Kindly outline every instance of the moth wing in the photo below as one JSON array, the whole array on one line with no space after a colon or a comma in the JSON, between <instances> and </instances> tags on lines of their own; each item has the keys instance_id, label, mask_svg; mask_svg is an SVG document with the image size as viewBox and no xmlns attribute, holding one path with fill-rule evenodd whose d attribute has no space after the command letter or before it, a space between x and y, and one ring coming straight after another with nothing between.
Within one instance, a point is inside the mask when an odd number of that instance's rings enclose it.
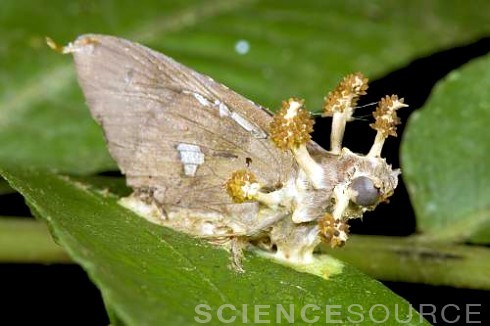
<instances>
[{"instance_id":1,"label":"moth wing","mask_svg":"<svg viewBox=\"0 0 490 326\"><path fill-rule=\"evenodd\" d=\"M64 49L74 55L78 78L93 117L102 125L110 152L127 178L127 184L135 189L156 188L161 195L163 203L183 207L211 207L215 209L233 203L222 187L233 171L247 166L263 184L273 186L285 183L295 170L294 160L289 153L278 150L268 138L267 130L271 119L269 112L219 83L180 64L168 57L141 45L116 37L100 35L83 35Z\"/></svg>"}]
</instances>

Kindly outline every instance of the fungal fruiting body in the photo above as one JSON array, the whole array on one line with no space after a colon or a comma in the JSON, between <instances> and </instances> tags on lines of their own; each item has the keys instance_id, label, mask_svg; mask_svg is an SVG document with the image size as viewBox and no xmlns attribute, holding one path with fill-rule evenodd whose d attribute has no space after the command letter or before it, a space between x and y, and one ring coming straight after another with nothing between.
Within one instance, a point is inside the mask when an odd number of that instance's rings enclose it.
<instances>
[{"instance_id":1,"label":"fungal fruiting body","mask_svg":"<svg viewBox=\"0 0 490 326\"><path fill-rule=\"evenodd\" d=\"M275 114L269 128L270 138L280 150L290 151L295 159L297 167L291 181L286 183L280 188L271 192L261 190L259 180L249 171L248 178L253 181L253 186L244 183L239 188L235 178L231 177L226 184L227 188L241 189L241 192L228 192L234 201L241 202L245 197L251 201L256 201L267 208L280 207L289 215L271 226L269 231L264 238L262 246L275 251L277 258L294 262L311 262L314 248L322 241L333 248L343 246L348 239L349 219L360 218L366 210L371 210L391 196L397 184L400 171L392 168L381 156L381 151L384 141L389 135L395 136L396 124L400 123L395 111L407 105L395 95L382 98L374 113L375 121L371 126L377 133L373 146L367 155L354 153L341 145L346 123L351 120L358 98L367 92L367 79L359 73L345 77L335 90L331 92L325 100L324 115L332 117L331 146L330 152L311 145L310 138L314 122L301 99L292 98L284 102L281 109Z\"/></svg>"}]
</instances>

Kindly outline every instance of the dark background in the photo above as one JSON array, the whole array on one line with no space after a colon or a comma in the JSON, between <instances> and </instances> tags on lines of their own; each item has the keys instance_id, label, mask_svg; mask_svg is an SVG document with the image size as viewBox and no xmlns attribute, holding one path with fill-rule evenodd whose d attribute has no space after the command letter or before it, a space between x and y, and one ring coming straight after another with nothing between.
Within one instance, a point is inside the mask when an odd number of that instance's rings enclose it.
<instances>
[{"instance_id":1,"label":"dark background","mask_svg":"<svg viewBox=\"0 0 490 326\"><path fill-rule=\"evenodd\" d=\"M0 264L0 308L0 324L21 325L29 323L56 325L108 325L109 323L99 291L90 281L84 271L75 265ZM369 93L359 105L377 101L384 95L395 94L405 98L410 107L400 111L401 120L405 123L411 113L424 105L434 85L452 70L475 58L490 53L490 38L485 38L472 43L445 50L427 57L418 59L406 66L386 76L370 82ZM440 308L447 304L457 304L463 312L465 303L482 304L480 319L476 316L472 316L473 320L482 320L482 324L490 324L490 291L483 291L393 282L382 282L388 287L407 300L418 310L421 304L436 304ZM355 219L351 229L353 233L399 236L406 236L417 232L415 219L406 189L402 181L388 204L378 207L376 211L365 215L362 223ZM368 125L371 109L359 109L356 113L357 119L348 125L344 145L356 152L367 152L372 144L372 138L364 135L375 135ZM21 196L17 194L0 195L0 215L9 216L26 216L31 215ZM393 166L399 167L399 149L401 137L388 139L382 153ZM313 139L321 145L328 148L330 119L317 119ZM442 318L429 321L440 325L445 324ZM404 123L398 129L398 135L403 135ZM447 318L457 318L448 312ZM457 309L448 308L449 312Z\"/></svg>"}]
</instances>

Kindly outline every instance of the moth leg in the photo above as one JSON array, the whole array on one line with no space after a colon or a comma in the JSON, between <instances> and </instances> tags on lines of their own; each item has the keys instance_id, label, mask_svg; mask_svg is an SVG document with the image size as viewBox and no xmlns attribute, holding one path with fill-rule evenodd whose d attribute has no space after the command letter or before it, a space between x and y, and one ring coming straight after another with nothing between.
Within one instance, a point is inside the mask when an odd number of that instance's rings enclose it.
<instances>
[{"instance_id":1,"label":"moth leg","mask_svg":"<svg viewBox=\"0 0 490 326\"><path fill-rule=\"evenodd\" d=\"M284 219L274 225L271 230L270 237L271 247L275 249L275 255L277 259L284 260L296 263L309 263L313 261L313 254L314 250L321 241L333 248L338 247L342 247L348 239L349 230L349 226L344 219L336 219L329 213L327 213L317 221L296 224L290 219Z\"/></svg>"},{"instance_id":2,"label":"moth leg","mask_svg":"<svg viewBox=\"0 0 490 326\"><path fill-rule=\"evenodd\" d=\"M231 268L239 273L243 273L244 272L242 260L243 260L243 251L246 247L248 244L248 240L244 237L240 236L236 236L236 237L231 238L230 244L231 260Z\"/></svg>"},{"instance_id":3,"label":"moth leg","mask_svg":"<svg viewBox=\"0 0 490 326\"><path fill-rule=\"evenodd\" d=\"M318 237L319 227L317 223L312 222L297 224L290 219L286 218L275 224L272 228L270 235L271 246L276 249L275 255L277 259L298 263L308 263L313 261L313 252L315 248L320 242L320 238Z\"/></svg>"}]
</instances>

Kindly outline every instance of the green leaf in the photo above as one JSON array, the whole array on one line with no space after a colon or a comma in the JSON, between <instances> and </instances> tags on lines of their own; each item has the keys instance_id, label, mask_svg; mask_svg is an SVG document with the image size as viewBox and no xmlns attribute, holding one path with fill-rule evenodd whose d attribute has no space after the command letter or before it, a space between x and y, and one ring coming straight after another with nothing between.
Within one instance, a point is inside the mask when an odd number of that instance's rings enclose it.
<instances>
[{"instance_id":1,"label":"green leaf","mask_svg":"<svg viewBox=\"0 0 490 326\"><path fill-rule=\"evenodd\" d=\"M0 195L3 195L13 193L15 192L8 184L4 179L0 178Z\"/></svg>"},{"instance_id":2,"label":"green leaf","mask_svg":"<svg viewBox=\"0 0 490 326\"><path fill-rule=\"evenodd\" d=\"M438 85L425 107L411 116L403 139L402 154L404 175L417 217L418 229L429 237L439 239L460 241L467 240L478 243L490 243L490 170L487 165L490 160L490 95L488 91L490 83L490 56L475 60L449 75Z\"/></svg>"},{"instance_id":3,"label":"green leaf","mask_svg":"<svg viewBox=\"0 0 490 326\"><path fill-rule=\"evenodd\" d=\"M306 318L318 316L323 323L326 319L326 306L342 315L331 317L346 322L364 320L363 324L369 325L388 316L386 323L396 324L395 310L398 309L398 319L406 320L411 308L406 301L398 297L378 282L369 278L348 266L344 266L339 274L331 273L329 280L307 273L303 273L248 253L244 266L246 273L238 274L228 268L229 256L227 252L166 228L151 224L118 205L115 196L98 190L91 185L75 181L67 177L37 170L10 167L2 169L1 173L13 187L23 194L35 213L48 222L55 237L75 261L81 264L91 278L99 287L112 314L128 325L161 325L163 321L167 324L178 325L188 325L205 316L195 314L196 305L201 304L209 305L212 310L212 324L221 324L217 318L217 309L224 304L231 304L242 312L243 304L248 304L248 319L253 322L254 318L276 320L276 305L280 304L288 310L293 303L296 324L306 324L301 318L301 309L308 304L319 306L319 311L308 310ZM270 305L259 309L267 311L271 315L261 317L255 314L253 304ZM336 270L341 263L331 258L325 258L328 262L327 269ZM410 325L426 324L413 310ZM319 266L309 266L317 272L326 273L325 264L319 270ZM232 318L231 309L226 307L224 318ZM239 321L245 315L237 313Z\"/></svg>"},{"instance_id":4,"label":"green leaf","mask_svg":"<svg viewBox=\"0 0 490 326\"><path fill-rule=\"evenodd\" d=\"M259 103L276 109L282 100L291 96L306 97L308 108L318 110L327 91L331 89L344 74L359 70L372 77L382 76L420 56L484 36L490 30L486 13L490 11L490 3L486 1L470 1L461 6L449 5L445 0L391 1L328 1L316 0L292 1L216 0L208 1L139 1L136 7L133 1L108 0L103 2L79 0L72 1L54 0L45 7L31 0L0 2L0 17L2 21L0 56L0 159L80 174L116 168L105 148L101 131L91 119L75 80L73 64L69 57L61 57L44 46L44 36L50 36L60 42L72 41L77 35L89 32L113 34L146 44L170 55L197 70L209 74ZM241 56L234 48L240 40L248 42L250 48L247 54Z\"/></svg>"}]
</instances>

